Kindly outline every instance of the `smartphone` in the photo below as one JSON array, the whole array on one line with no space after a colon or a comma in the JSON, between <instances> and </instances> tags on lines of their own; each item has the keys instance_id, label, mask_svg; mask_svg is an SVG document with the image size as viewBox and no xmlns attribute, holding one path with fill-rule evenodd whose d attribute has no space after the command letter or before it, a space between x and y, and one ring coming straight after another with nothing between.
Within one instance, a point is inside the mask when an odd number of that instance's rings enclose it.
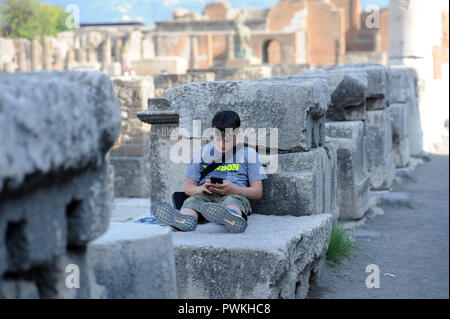
<instances>
[{"instance_id":1,"label":"smartphone","mask_svg":"<svg viewBox=\"0 0 450 319\"><path fill-rule=\"evenodd\" d=\"M221 184L223 183L223 179L221 178L219 178L211 177L211 183L214 184Z\"/></svg>"}]
</instances>

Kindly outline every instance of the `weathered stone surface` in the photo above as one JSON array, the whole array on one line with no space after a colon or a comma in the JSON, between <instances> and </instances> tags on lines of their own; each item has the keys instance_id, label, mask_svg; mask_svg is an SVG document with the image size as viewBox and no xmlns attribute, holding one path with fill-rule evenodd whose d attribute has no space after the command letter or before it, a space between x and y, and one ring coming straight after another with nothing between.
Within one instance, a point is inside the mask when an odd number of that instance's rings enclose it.
<instances>
[{"instance_id":1,"label":"weathered stone surface","mask_svg":"<svg viewBox=\"0 0 450 319\"><path fill-rule=\"evenodd\" d=\"M147 99L153 97L153 91L155 86L153 77L149 76L141 76L127 77L124 76L112 78L113 86L120 104L123 111L139 110L146 109L147 105ZM135 114L129 114L131 116Z\"/></svg>"},{"instance_id":2,"label":"weathered stone surface","mask_svg":"<svg viewBox=\"0 0 450 319\"><path fill-rule=\"evenodd\" d=\"M412 67L398 66L391 66L392 80L392 103L403 103L407 105L407 133L409 140L409 147L411 155L420 155L423 151L423 137L421 125L420 114L418 104L418 91L417 87L418 79L416 71Z\"/></svg>"},{"instance_id":3,"label":"weathered stone surface","mask_svg":"<svg viewBox=\"0 0 450 319\"><path fill-rule=\"evenodd\" d=\"M177 124L170 124L168 125L153 125L150 134L150 142L149 151L150 155L149 168L150 180L149 187L150 197L153 202L162 201L172 203L171 197L173 192L183 190L185 182L184 174L193 155L192 151L188 154L184 162L175 162L171 160L171 148L182 140L170 140L170 135L173 130L177 130ZM187 143L189 148L191 145L191 141L185 138L183 143Z\"/></svg>"},{"instance_id":4,"label":"weathered stone surface","mask_svg":"<svg viewBox=\"0 0 450 319\"><path fill-rule=\"evenodd\" d=\"M150 192L149 186L150 176L149 163L145 156L139 157L134 157L128 156L118 157L111 157L111 162L114 168L115 173L114 192L117 196L134 197L139 197L141 198L148 197ZM148 152L148 150L141 150L144 152Z\"/></svg>"},{"instance_id":5,"label":"weathered stone surface","mask_svg":"<svg viewBox=\"0 0 450 319\"><path fill-rule=\"evenodd\" d=\"M300 80L294 84L251 82L219 82L195 83L167 90L165 98L170 102L171 110L167 108L168 103L149 103L149 111L139 112L140 118L144 120L150 116L154 117L159 113L176 112L180 114L180 122L178 134L173 135L177 137L171 140L170 135L178 128L178 124L168 124L160 125L151 120L152 124L150 135L150 196L153 201L160 201L171 202L171 194L175 191L180 191L184 184L184 172L192 156L192 149L198 149L192 144L206 142L201 137L202 129L210 128L210 121L217 110L224 109L233 109L238 112L241 118L241 126L245 129L252 128L271 128L275 125L278 130L278 141L286 145L267 145L267 140L263 139L263 146L270 147L276 151L280 149L305 150L322 144L324 139L323 128L324 117L329 97L326 86L321 80ZM191 154L181 162L173 162L174 144L179 144L182 139L187 144L187 148L191 150ZM194 139L182 138L187 133L180 129L187 129L188 134L194 134ZM327 202L331 210L333 200L330 198ZM194 126L193 120L201 120L198 126ZM337 205L332 209L337 215ZM322 208L310 211L322 212ZM268 110L264 114L260 113L262 109ZM319 179L323 180L322 172ZM321 185L323 193L323 181ZM213 96L219 94L223 96ZM299 112L299 108L304 111Z\"/></svg>"},{"instance_id":6,"label":"weathered stone surface","mask_svg":"<svg viewBox=\"0 0 450 319\"><path fill-rule=\"evenodd\" d=\"M187 129L192 135L193 129L193 120L201 120L201 132L210 127L212 118L217 111L227 109L235 111L240 115L242 128L278 128L278 149L296 151L307 151L322 144L324 139L323 132L323 124L327 108L330 102L328 87L321 80L306 80L292 83L268 82L242 82L238 81L228 82L206 82L189 84L166 90L165 97L170 101L172 109L177 111L180 115L180 127Z\"/></svg>"},{"instance_id":7,"label":"weathered stone surface","mask_svg":"<svg viewBox=\"0 0 450 319\"><path fill-rule=\"evenodd\" d=\"M178 75L177 74L157 75L153 75L155 85L155 89L165 89L194 82L198 82L213 81L215 80L215 74L212 72L188 72L190 73Z\"/></svg>"},{"instance_id":8,"label":"weathered stone surface","mask_svg":"<svg viewBox=\"0 0 450 319\"><path fill-rule=\"evenodd\" d=\"M106 286L106 298L176 298L175 260L171 235L172 231L167 227L163 227L156 225L112 222L108 231L101 237L91 243L88 248L88 257L93 266L97 280L102 285Z\"/></svg>"},{"instance_id":9,"label":"weathered stone surface","mask_svg":"<svg viewBox=\"0 0 450 319\"><path fill-rule=\"evenodd\" d=\"M272 64L271 66L270 64L271 70L271 75L274 76L283 76L295 74L302 72L312 67L308 64Z\"/></svg>"},{"instance_id":10,"label":"weathered stone surface","mask_svg":"<svg viewBox=\"0 0 450 319\"><path fill-rule=\"evenodd\" d=\"M287 216L271 216L253 215L249 216L249 225L245 233L237 234L230 234L218 225L210 223L198 226L196 232L173 232L173 240L175 252L178 294L178 298L254 298L258 299L273 298L305 298L309 288L309 281L318 278L324 260L330 236L332 216L327 214L299 217Z\"/></svg>"},{"instance_id":11,"label":"weathered stone surface","mask_svg":"<svg viewBox=\"0 0 450 319\"><path fill-rule=\"evenodd\" d=\"M326 213L331 214L336 218L339 213L337 203L336 192L332 193L336 186L336 151L333 146L327 144L327 148L321 147L308 152L299 152L283 154L269 155L261 155L261 161L278 161L278 172L268 175L268 179L263 181L263 194L261 199L256 201L252 200L252 207L255 213L269 215L287 215L300 216Z\"/></svg>"},{"instance_id":12,"label":"weathered stone surface","mask_svg":"<svg viewBox=\"0 0 450 319\"><path fill-rule=\"evenodd\" d=\"M390 68L384 66L380 64L371 62L367 62L365 63L349 64L327 68L324 70L334 72L347 72L354 75L364 73L367 78L367 90L366 94L367 98L366 103L367 110L374 110L383 109L391 104L392 84L392 76ZM314 70L309 70L304 72L314 72Z\"/></svg>"},{"instance_id":13,"label":"weathered stone surface","mask_svg":"<svg viewBox=\"0 0 450 319\"><path fill-rule=\"evenodd\" d=\"M338 147L332 143L326 142L323 147L327 154L327 160L325 165L324 178L324 213L330 213L333 217L334 220L340 218L340 209L338 193L338 152Z\"/></svg>"},{"instance_id":14,"label":"weathered stone surface","mask_svg":"<svg viewBox=\"0 0 450 319\"><path fill-rule=\"evenodd\" d=\"M388 108L383 110L367 111L366 131L367 143L368 165L370 176L371 187L373 190L386 189L390 188L395 177L395 166L394 155L392 147L392 133Z\"/></svg>"},{"instance_id":15,"label":"weathered stone surface","mask_svg":"<svg viewBox=\"0 0 450 319\"><path fill-rule=\"evenodd\" d=\"M36 73L0 74L0 115L0 135L3 141L0 150L0 191L17 190L27 177L35 180L44 175L61 171L77 170L101 162L104 155L114 142L119 132L120 119L118 103L108 76L94 72L42 72ZM31 180L27 180L27 186L30 187Z\"/></svg>"},{"instance_id":16,"label":"weathered stone surface","mask_svg":"<svg viewBox=\"0 0 450 319\"><path fill-rule=\"evenodd\" d=\"M84 245L103 234L107 229L107 222L110 218L113 202L114 194L113 185L110 180L111 171L112 167L107 160L104 165L98 169L93 170L82 179L73 179L72 183L78 190L80 196L74 196L71 201L67 209L66 215L68 220L68 245Z\"/></svg>"},{"instance_id":17,"label":"weathered stone surface","mask_svg":"<svg viewBox=\"0 0 450 319\"><path fill-rule=\"evenodd\" d=\"M318 197L318 193L323 196L323 181L321 174L313 171L304 171L302 172L281 172L268 175L268 179L263 182L263 192L261 200L251 200L251 204L254 212L258 214L271 215L282 215L305 216L323 213L323 197Z\"/></svg>"},{"instance_id":18,"label":"weathered stone surface","mask_svg":"<svg viewBox=\"0 0 450 319\"><path fill-rule=\"evenodd\" d=\"M348 122L329 122L325 124L327 141L334 145L338 148L337 153L337 165L338 169L337 180L337 190L339 201L340 219L359 219L369 210L369 175L367 169L367 163L366 146L364 132L364 123L360 121L350 121Z\"/></svg>"},{"instance_id":19,"label":"weathered stone surface","mask_svg":"<svg viewBox=\"0 0 450 319\"><path fill-rule=\"evenodd\" d=\"M111 162L115 169L116 182L115 187L115 196L148 197L148 172L146 172L146 165L148 165L148 148L150 127L136 118L135 112L141 110L147 109L148 98L149 99L154 97L154 81L152 76L138 76L136 77L119 77L113 79L113 86L118 98L121 108L121 114L122 118L120 135L110 152L111 158Z\"/></svg>"},{"instance_id":20,"label":"weathered stone surface","mask_svg":"<svg viewBox=\"0 0 450 319\"><path fill-rule=\"evenodd\" d=\"M410 156L409 147L410 146L408 134L408 108L407 104L403 104L395 103L388 108L392 127L392 139L395 162L395 166L398 168L406 167L408 165Z\"/></svg>"},{"instance_id":21,"label":"weathered stone surface","mask_svg":"<svg viewBox=\"0 0 450 319\"><path fill-rule=\"evenodd\" d=\"M118 135L120 126L120 111L110 80L106 75L99 73L42 72L10 75L0 74L0 86L5 89L0 92L0 134L6 138L0 152L0 275L8 274L7 278L16 281L14 285L9 284L8 293L21 296L20 285L23 280L37 284L40 298L88 298L94 294L95 280L89 273L89 266L84 264L83 247L106 230L111 210L113 196L107 152ZM64 283L66 276L66 266L70 263L79 264L83 289L67 290ZM33 289L24 287L26 296Z\"/></svg>"},{"instance_id":22,"label":"weathered stone surface","mask_svg":"<svg viewBox=\"0 0 450 319\"><path fill-rule=\"evenodd\" d=\"M47 265L39 269L36 281L38 285L40 294L40 298L63 299L80 299L105 298L105 288L97 284L93 270L87 257L86 247L79 247L79 248L68 250L65 254L54 259ZM72 275L79 276L79 280L68 277Z\"/></svg>"},{"instance_id":23,"label":"weathered stone surface","mask_svg":"<svg viewBox=\"0 0 450 319\"><path fill-rule=\"evenodd\" d=\"M367 79L365 73L351 73L343 71L335 71L327 69L316 69L290 76L266 78L262 81L294 81L298 79L322 79L327 83L331 96L331 103L327 111L326 117L327 121L340 121L365 120L366 106Z\"/></svg>"},{"instance_id":24,"label":"weathered stone surface","mask_svg":"<svg viewBox=\"0 0 450 319\"><path fill-rule=\"evenodd\" d=\"M22 274L32 270L32 280L37 280L42 277L46 277L48 273L54 272L52 265L56 259L64 255L67 248L76 245L81 245L101 235L106 229L111 212L112 200L112 195L104 181L106 177L106 170L103 165L100 169L87 172L79 176L73 176L70 183L64 183L56 181L49 181L50 186L43 186L30 194L24 193L14 195L9 201L0 201L0 273ZM61 283L59 287L51 286L66 277L65 268L59 272L60 277L48 283L48 295L41 293L41 297L46 298L61 297L65 286ZM80 295L72 295L75 297L86 296L85 291ZM87 267L80 271L88 271ZM90 287L84 282L85 287Z\"/></svg>"}]
</instances>

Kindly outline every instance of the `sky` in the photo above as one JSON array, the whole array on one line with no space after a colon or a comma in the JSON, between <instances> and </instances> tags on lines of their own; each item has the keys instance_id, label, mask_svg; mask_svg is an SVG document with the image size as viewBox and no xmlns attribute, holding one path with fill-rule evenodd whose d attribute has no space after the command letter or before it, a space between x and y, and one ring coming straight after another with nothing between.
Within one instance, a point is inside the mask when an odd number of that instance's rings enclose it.
<instances>
[{"instance_id":1,"label":"sky","mask_svg":"<svg viewBox=\"0 0 450 319\"><path fill-rule=\"evenodd\" d=\"M175 8L186 8L192 11L201 12L207 3L217 1L215 0L42 0L40 1L63 7L72 4L76 4L79 9L79 19L80 23L94 23L109 22L132 21L138 21L152 26L156 20L172 20L172 10ZM279 0L228 0L234 8L269 8L276 4ZM370 4L375 4L381 7L387 7L389 0L360 0L363 8Z\"/></svg>"}]
</instances>

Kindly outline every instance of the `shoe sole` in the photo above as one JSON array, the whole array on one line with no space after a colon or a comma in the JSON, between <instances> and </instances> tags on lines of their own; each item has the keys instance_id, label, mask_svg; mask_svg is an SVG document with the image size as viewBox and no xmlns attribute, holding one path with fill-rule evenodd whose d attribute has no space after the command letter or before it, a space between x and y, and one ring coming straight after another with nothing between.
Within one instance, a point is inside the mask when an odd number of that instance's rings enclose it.
<instances>
[{"instance_id":1,"label":"shoe sole","mask_svg":"<svg viewBox=\"0 0 450 319\"><path fill-rule=\"evenodd\" d=\"M151 207L151 211L157 220L165 224L176 228L183 231L195 231L197 224L197 219L193 216L182 214L167 203L154 203Z\"/></svg>"},{"instance_id":2,"label":"shoe sole","mask_svg":"<svg viewBox=\"0 0 450 319\"><path fill-rule=\"evenodd\" d=\"M225 227L229 232L236 233L241 233L245 231L247 227L247 221L242 217L232 213L226 208L220 204L212 203L205 203L200 206L200 212L208 221L216 223L221 225Z\"/></svg>"}]
</instances>

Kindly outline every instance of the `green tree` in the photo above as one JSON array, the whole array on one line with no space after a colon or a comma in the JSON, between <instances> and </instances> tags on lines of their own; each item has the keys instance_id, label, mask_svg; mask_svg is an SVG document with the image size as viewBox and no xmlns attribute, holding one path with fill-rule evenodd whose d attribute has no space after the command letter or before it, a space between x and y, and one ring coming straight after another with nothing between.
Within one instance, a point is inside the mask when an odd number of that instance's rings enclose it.
<instances>
[{"instance_id":1,"label":"green tree","mask_svg":"<svg viewBox=\"0 0 450 319\"><path fill-rule=\"evenodd\" d=\"M46 34L49 35L55 35L59 32L64 31L69 29L65 26L65 21L68 14L60 7L47 4L43 4L36 0L0 0L0 22L3 36L14 38L29 38Z\"/></svg>"}]
</instances>

